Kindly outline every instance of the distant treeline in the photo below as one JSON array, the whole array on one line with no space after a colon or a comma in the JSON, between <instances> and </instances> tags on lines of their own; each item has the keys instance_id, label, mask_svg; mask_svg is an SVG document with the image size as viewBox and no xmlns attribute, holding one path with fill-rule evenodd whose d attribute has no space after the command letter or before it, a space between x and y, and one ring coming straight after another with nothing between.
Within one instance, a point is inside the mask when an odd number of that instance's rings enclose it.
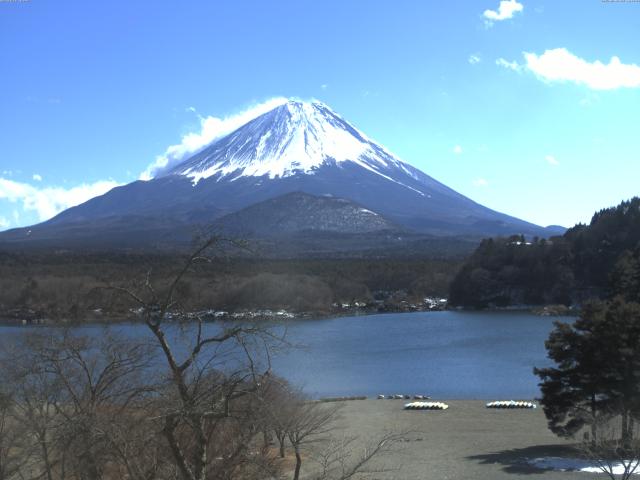
<instances>
[{"instance_id":1,"label":"distant treeline","mask_svg":"<svg viewBox=\"0 0 640 480\"><path fill-rule=\"evenodd\" d=\"M375 259L275 260L221 258L198 265L183 281L179 294L185 310L217 309L231 312L249 309L286 309L292 312L330 313L334 304L361 302L369 304L377 299L393 302L420 301L426 296L445 296L461 261L456 259ZM148 273L156 283L167 283L184 263L185 257L177 255L105 254L57 253L0 253L0 318L25 318L25 313L52 321L81 321L100 315L112 317L127 316L136 305L104 286L130 286L143 281Z\"/></svg>"},{"instance_id":2,"label":"distant treeline","mask_svg":"<svg viewBox=\"0 0 640 480\"><path fill-rule=\"evenodd\" d=\"M464 264L452 283L450 293L450 303L461 306L482 308L494 306L556 304L578 304L589 298L607 298L620 293L629 301L640 301L640 198L636 197L617 206L599 211L593 217L589 225L579 224L567 231L564 235L547 240L535 238L528 240L520 236L483 240L475 252Z\"/></svg>"}]
</instances>

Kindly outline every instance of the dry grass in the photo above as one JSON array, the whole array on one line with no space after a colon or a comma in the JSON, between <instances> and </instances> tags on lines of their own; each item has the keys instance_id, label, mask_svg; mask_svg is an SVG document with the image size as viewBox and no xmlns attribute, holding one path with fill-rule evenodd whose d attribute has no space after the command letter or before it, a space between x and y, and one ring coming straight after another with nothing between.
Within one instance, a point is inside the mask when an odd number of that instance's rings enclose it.
<instances>
[{"instance_id":1,"label":"dry grass","mask_svg":"<svg viewBox=\"0 0 640 480\"><path fill-rule=\"evenodd\" d=\"M345 436L358 435L358 444L363 445L389 431L407 432L395 454L379 459L379 466L391 467L390 471L362 478L417 480L433 479L492 480L523 478L561 480L602 478L598 475L573 472L552 472L535 469L526 464L526 459L547 456L575 456L571 443L558 438L547 429L545 416L541 410L503 410L485 409L485 401L447 401L450 408L444 411L403 411L404 400L368 400L356 402L344 402L341 417L335 424Z\"/></svg>"}]
</instances>

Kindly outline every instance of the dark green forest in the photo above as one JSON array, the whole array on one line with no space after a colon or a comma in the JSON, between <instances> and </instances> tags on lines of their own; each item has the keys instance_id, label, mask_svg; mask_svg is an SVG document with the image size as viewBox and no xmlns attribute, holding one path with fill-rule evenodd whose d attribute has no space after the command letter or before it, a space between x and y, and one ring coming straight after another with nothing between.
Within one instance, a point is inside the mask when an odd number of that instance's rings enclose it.
<instances>
[{"instance_id":1,"label":"dark green forest","mask_svg":"<svg viewBox=\"0 0 640 480\"><path fill-rule=\"evenodd\" d=\"M527 239L519 235L506 238L485 239L463 265L451 284L449 302L453 305L478 308L497 307L513 305L534 305L551 304L578 305L590 298L606 299L621 293L628 301L640 301L640 198L636 197L615 207L604 209L594 214L589 225L579 224L568 230L564 235L547 239Z\"/></svg>"}]
</instances>

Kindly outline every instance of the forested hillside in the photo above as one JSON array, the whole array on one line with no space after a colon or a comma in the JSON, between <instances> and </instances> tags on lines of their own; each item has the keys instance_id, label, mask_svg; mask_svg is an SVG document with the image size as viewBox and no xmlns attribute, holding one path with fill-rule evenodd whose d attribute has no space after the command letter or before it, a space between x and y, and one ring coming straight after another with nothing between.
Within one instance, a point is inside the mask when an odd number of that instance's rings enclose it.
<instances>
[{"instance_id":1,"label":"forested hillside","mask_svg":"<svg viewBox=\"0 0 640 480\"><path fill-rule=\"evenodd\" d=\"M451 284L450 301L453 305L482 308L492 306L556 304L578 304L588 298L606 298L618 293L634 301L640 300L640 198L636 197L615 207L601 210L594 215L589 225L579 224L567 231L564 235L547 240L535 238L530 240L517 236L484 240L463 266Z\"/></svg>"},{"instance_id":2,"label":"forested hillside","mask_svg":"<svg viewBox=\"0 0 640 480\"><path fill-rule=\"evenodd\" d=\"M200 264L184 278L180 288L181 301L186 310L218 309L233 312L251 309L286 309L292 312L309 312L321 315L335 313L334 305L357 303L393 309L404 303L422 302L425 296L445 297L450 283L460 265L458 258L440 259L343 259L275 260L236 258L219 258ZM103 287L111 285L135 285L145 280L147 273L161 285L165 285L184 264L184 257L176 255L81 254L77 253L17 254L0 252L0 319L46 319L51 322L82 321L95 317L99 308L102 315L96 319L126 318L135 304Z\"/></svg>"}]
</instances>

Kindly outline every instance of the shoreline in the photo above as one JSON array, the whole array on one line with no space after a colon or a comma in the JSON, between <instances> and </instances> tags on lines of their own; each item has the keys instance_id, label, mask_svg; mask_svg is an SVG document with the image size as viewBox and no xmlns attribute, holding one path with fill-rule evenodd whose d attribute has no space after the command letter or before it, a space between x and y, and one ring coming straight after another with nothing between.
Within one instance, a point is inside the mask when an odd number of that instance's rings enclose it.
<instances>
[{"instance_id":1,"label":"shoreline","mask_svg":"<svg viewBox=\"0 0 640 480\"><path fill-rule=\"evenodd\" d=\"M383 399L379 399L374 396L358 395L352 396L328 397L313 398L312 401L327 403L338 402L349 402L372 401L390 403L390 401L394 401L397 406L408 402L421 401L455 402L477 402L485 404L494 401L507 401L511 400L516 401L527 401L537 403L539 402L536 398L507 397L467 398L446 398L426 396L429 398L418 399L411 395L410 398L391 398L387 397ZM537 408L541 408L538 404Z\"/></svg>"},{"instance_id":2,"label":"shoreline","mask_svg":"<svg viewBox=\"0 0 640 480\"><path fill-rule=\"evenodd\" d=\"M413 306L409 309L399 308L373 308L361 307L327 312L321 311L314 311L292 312L285 309L276 310L268 309L261 309L229 313L230 312L209 310L188 313L184 316L193 320L196 316L201 315L206 323L212 323L220 321L240 321L257 320L261 321L276 320L321 320L350 317L392 314L456 311L463 312L530 313L537 316L546 317L574 317L579 315L579 310L566 307L560 310L551 305L520 305L504 307L481 308L443 307L435 308L427 306ZM45 318L21 318L14 315L8 317L6 312L0 312L0 326L15 326L72 327L90 325L110 325L144 323L139 315L133 314L124 317L92 313L91 318L83 321L55 321ZM172 319L167 319L167 323L172 323Z\"/></svg>"},{"instance_id":3,"label":"shoreline","mask_svg":"<svg viewBox=\"0 0 640 480\"><path fill-rule=\"evenodd\" d=\"M199 315L203 317L206 323L211 323L219 321L276 320L317 320L350 317L400 313L410 313L447 311L447 308L430 308L425 306L424 308L403 309L399 308L395 309L389 308L384 309L366 308L367 307L330 311L312 311L292 312L285 309L276 310L268 309L259 309L246 311L232 312L208 310L186 313L185 318L194 320ZM125 317L104 315L91 312L93 315L86 321L54 321L44 318L23 318L9 317L4 313L0 313L0 325L9 326L67 326L71 327L85 325L112 325L126 323L144 323L139 314L133 313ZM166 323L172 323L172 319L168 318Z\"/></svg>"}]
</instances>

